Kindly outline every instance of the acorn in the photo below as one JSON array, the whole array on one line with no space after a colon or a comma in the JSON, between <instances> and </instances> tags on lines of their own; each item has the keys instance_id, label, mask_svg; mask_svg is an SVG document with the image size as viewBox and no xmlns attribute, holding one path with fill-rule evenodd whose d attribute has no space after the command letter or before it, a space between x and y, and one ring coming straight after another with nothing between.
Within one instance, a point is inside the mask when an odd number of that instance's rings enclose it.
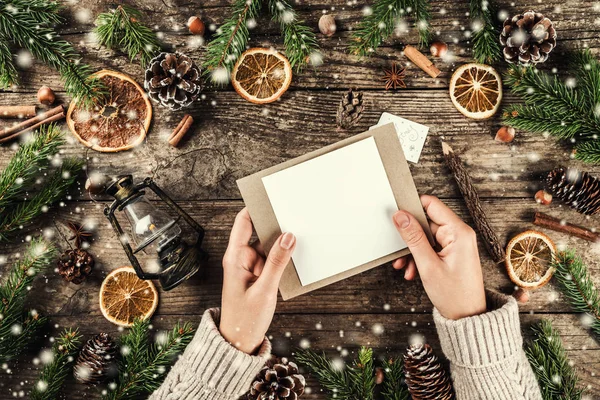
<instances>
[{"instance_id":1,"label":"acorn","mask_svg":"<svg viewBox=\"0 0 600 400\"><path fill-rule=\"evenodd\" d=\"M191 33L195 35L204 35L205 30L205 26L201 19L197 16L193 16L188 19L187 25L190 32Z\"/></svg>"},{"instance_id":2,"label":"acorn","mask_svg":"<svg viewBox=\"0 0 600 400\"><path fill-rule=\"evenodd\" d=\"M330 37L334 35L337 29L334 17L332 15L328 14L323 14L319 20L318 25L320 32L324 35Z\"/></svg>"},{"instance_id":3,"label":"acorn","mask_svg":"<svg viewBox=\"0 0 600 400\"><path fill-rule=\"evenodd\" d=\"M53 104L55 102L56 98L54 91L49 87L47 86L43 86L38 90L37 95L38 101L42 104L49 106Z\"/></svg>"}]
</instances>

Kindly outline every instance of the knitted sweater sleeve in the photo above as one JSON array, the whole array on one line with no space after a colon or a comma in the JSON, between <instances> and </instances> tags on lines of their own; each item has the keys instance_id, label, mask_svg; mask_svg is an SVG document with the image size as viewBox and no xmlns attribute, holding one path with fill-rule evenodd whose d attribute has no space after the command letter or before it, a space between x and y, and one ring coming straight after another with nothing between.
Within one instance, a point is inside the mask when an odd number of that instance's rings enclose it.
<instances>
[{"instance_id":1,"label":"knitted sweater sleeve","mask_svg":"<svg viewBox=\"0 0 600 400\"><path fill-rule=\"evenodd\" d=\"M520 329L518 306L514 298L487 291L487 301L490 311L484 314L457 320L449 320L444 317L434 308L434 319L440 339L442 350L449 361L457 400L476 400L480 399L493 400L541 400L542 396L535 376L522 349L523 341Z\"/></svg>"},{"instance_id":2,"label":"knitted sweater sleeve","mask_svg":"<svg viewBox=\"0 0 600 400\"><path fill-rule=\"evenodd\" d=\"M214 308L205 312L195 335L183 354L169 373L162 385L150 396L148 400L230 400L237 399L249 389L253 379L270 357L271 347L269 340L265 338L256 355L251 356L235 348L222 337L217 326L220 316L220 309Z\"/></svg>"}]
</instances>

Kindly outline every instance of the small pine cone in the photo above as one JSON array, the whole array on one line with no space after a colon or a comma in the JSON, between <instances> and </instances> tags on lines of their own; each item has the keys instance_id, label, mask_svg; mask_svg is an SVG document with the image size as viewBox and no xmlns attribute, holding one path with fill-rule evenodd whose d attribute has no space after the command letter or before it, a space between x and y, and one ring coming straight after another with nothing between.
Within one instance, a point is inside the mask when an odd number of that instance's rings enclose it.
<instances>
[{"instance_id":1,"label":"small pine cone","mask_svg":"<svg viewBox=\"0 0 600 400\"><path fill-rule=\"evenodd\" d=\"M523 14L508 18L504 22L502 31L500 35L500 42L504 47L503 52L505 60L510 63L514 63L519 62L523 64L534 63L532 64L542 63L546 61L550 52L555 48L557 35L551 19L545 18L543 14L530 11Z\"/></svg>"},{"instance_id":2,"label":"small pine cone","mask_svg":"<svg viewBox=\"0 0 600 400\"><path fill-rule=\"evenodd\" d=\"M80 352L74 367L74 376L78 382L93 385L100 383L106 378L115 354L115 347L114 343L109 335L105 333L100 333L93 338L87 341Z\"/></svg>"},{"instance_id":3,"label":"small pine cone","mask_svg":"<svg viewBox=\"0 0 600 400\"><path fill-rule=\"evenodd\" d=\"M261 370L253 382L250 391L246 397L250 400L297 400L303 393L306 385L305 378L298 371L297 365L293 362L289 362L285 357L280 360L270 360Z\"/></svg>"},{"instance_id":4,"label":"small pine cone","mask_svg":"<svg viewBox=\"0 0 600 400\"><path fill-rule=\"evenodd\" d=\"M429 345L416 344L418 345L411 345L404 357L404 361L406 381L409 391L413 400L433 399L442 400L447 400L454 399L454 395L451 381L449 375L434 354L432 349Z\"/></svg>"},{"instance_id":5,"label":"small pine cone","mask_svg":"<svg viewBox=\"0 0 600 400\"><path fill-rule=\"evenodd\" d=\"M82 249L75 249L73 250L67 250L62 254L57 263L57 268L59 273L67 282L71 282L76 284L80 284L85 281L92 271L95 261L92 255Z\"/></svg>"},{"instance_id":6,"label":"small pine cone","mask_svg":"<svg viewBox=\"0 0 600 400\"><path fill-rule=\"evenodd\" d=\"M145 72L145 79L144 86L150 97L155 101L172 110L178 110L191 105L199 96L202 88L202 84L200 68L194 63L190 57L180 53L167 53L163 52L151 60L149 65Z\"/></svg>"},{"instance_id":7,"label":"small pine cone","mask_svg":"<svg viewBox=\"0 0 600 400\"><path fill-rule=\"evenodd\" d=\"M583 214L590 215L598 213L600 209L600 180L592 176L586 172L581 172L575 169L559 167L549 172L546 179L546 188L551 194L560 199L574 209Z\"/></svg>"},{"instance_id":8,"label":"small pine cone","mask_svg":"<svg viewBox=\"0 0 600 400\"><path fill-rule=\"evenodd\" d=\"M351 128L357 124L362 117L364 109L363 96L362 92L354 92L350 88L347 93L343 97L339 105L337 113L336 122L339 129L346 130Z\"/></svg>"}]
</instances>

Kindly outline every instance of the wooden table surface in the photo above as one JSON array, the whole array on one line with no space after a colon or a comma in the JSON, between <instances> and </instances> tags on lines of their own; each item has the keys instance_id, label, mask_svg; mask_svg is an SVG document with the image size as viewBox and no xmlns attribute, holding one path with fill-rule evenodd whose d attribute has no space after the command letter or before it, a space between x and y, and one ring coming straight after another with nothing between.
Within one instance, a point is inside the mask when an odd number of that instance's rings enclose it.
<instances>
[{"instance_id":1,"label":"wooden table surface","mask_svg":"<svg viewBox=\"0 0 600 400\"><path fill-rule=\"evenodd\" d=\"M296 3L298 12L314 30L322 13L331 12L338 22L338 33L330 39L317 34L324 56L324 65L295 76L291 87L277 103L261 106L246 102L229 87L205 90L206 97L188 110L196 122L178 149L167 146L166 137L184 114L154 106L153 124L146 143L131 151L109 155L86 150L70 133L63 155L87 157L89 170L136 175L140 179L151 174L207 231L205 244L212 257L205 278L195 277L171 292L160 292L160 304L152 322L155 328L167 328L177 320L198 322L205 308L219 306L222 280L221 260L235 214L243 207L235 180L247 175L366 130L384 110L431 127L419 164L410 165L419 192L440 196L458 214L472 224L456 185L443 162L439 141L443 138L462 156L471 173L492 224L503 241L532 226L531 215L536 209L590 227L599 227L598 218L585 218L555 202L546 208L535 203L532 195L541 187L540 176L551 168L564 164L581 167L600 175L600 167L585 166L569 159L570 148L540 135L520 131L512 145L495 143L493 135L500 125L499 116L483 123L467 119L454 108L448 96L449 77L457 66L472 61L465 31L469 31L467 2L432 0L433 32L448 44L455 57L452 62L435 61L443 73L435 80L404 59L399 43L416 44L415 29L383 44L373 57L361 60L346 53L350 31L361 18L364 4L342 0L325 0ZM292 300L279 303L271 329L275 354L290 355L294 348L309 341L311 348L350 360L359 345L372 345L379 356L400 355L413 335L422 335L441 354L431 315L432 306L419 281L405 283L401 274L386 265ZM28 303L51 318L49 333L57 333L57 327L79 327L86 339L103 330L118 338L120 331L101 316L98 304L99 286L108 272L128 261L102 214L103 202L92 202L84 194L76 195L62 208L51 214L60 220L94 220L98 227L91 249L97 261L93 275L82 285L67 284L53 271L36 282ZM553 282L532 294L530 301L520 307L525 333L529 324L545 317L555 324L591 397L600 398L600 346L581 325L579 316L573 313ZM559 38L558 47L541 69L555 68L568 75L561 54L567 50L590 47L597 56L600 51L600 5L595 1L553 0L501 4L510 15L533 8L554 20ZM203 50L184 25L190 15L200 15L207 25L221 23L228 14L230 1L139 0L127 2L143 10L148 24L160 32L165 48L181 51L200 61ZM141 84L144 70L122 54L99 47L90 35L96 15L107 10L110 1L68 1L62 12L69 21L59 30L95 69L107 68L129 73ZM59 74L37 61L22 74L22 85L0 95L0 104L34 104L36 90L45 83L59 92L60 100L66 102ZM0 370L0 398L7 399L28 392L38 373L31 360L39 353L39 344L10 365L12 375ZM365 114L358 127L349 132L336 132L335 117L338 103L348 87L363 89L366 103ZM596 281L600 285L599 247L575 238L548 232L559 245L577 249L589 264ZM513 288L502 265L494 265L480 244L486 287L510 294ZM249 45L283 47L277 26L266 16L259 19ZM383 91L382 70L394 60L407 64L406 90ZM65 399L98 398L96 389L84 389L70 380L64 392ZM314 379L309 379L306 399L325 399ZM1 245L0 252L12 260L23 245L15 243ZM0 169L6 165L15 149L7 145L0 150ZM505 93L504 105L518 101L511 93ZM383 325L384 333L376 334L372 327ZM0 266L4 272L10 263Z\"/></svg>"}]
</instances>

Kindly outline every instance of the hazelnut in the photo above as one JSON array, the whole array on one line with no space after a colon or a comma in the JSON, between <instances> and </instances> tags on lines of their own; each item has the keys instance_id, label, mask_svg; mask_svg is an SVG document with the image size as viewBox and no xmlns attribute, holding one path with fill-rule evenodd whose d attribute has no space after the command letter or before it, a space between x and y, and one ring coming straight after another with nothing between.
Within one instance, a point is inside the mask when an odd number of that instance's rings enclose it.
<instances>
[{"instance_id":1,"label":"hazelnut","mask_svg":"<svg viewBox=\"0 0 600 400\"><path fill-rule=\"evenodd\" d=\"M544 190L539 190L535 195L535 199L537 203L544 205L549 205L552 201L553 198L552 195Z\"/></svg>"},{"instance_id":2,"label":"hazelnut","mask_svg":"<svg viewBox=\"0 0 600 400\"><path fill-rule=\"evenodd\" d=\"M436 41L431 44L430 48L430 52L433 57L444 57L447 53L448 49L448 45L444 42Z\"/></svg>"},{"instance_id":3,"label":"hazelnut","mask_svg":"<svg viewBox=\"0 0 600 400\"><path fill-rule=\"evenodd\" d=\"M97 172L92 172L88 177L85 183L85 189L91 194L100 195L98 194L103 194L106 188L111 181L110 177L104 174Z\"/></svg>"},{"instance_id":4,"label":"hazelnut","mask_svg":"<svg viewBox=\"0 0 600 400\"><path fill-rule=\"evenodd\" d=\"M523 304L527 303L530 297L529 293L530 292L522 288L518 288L513 294L513 296L519 303Z\"/></svg>"},{"instance_id":5,"label":"hazelnut","mask_svg":"<svg viewBox=\"0 0 600 400\"><path fill-rule=\"evenodd\" d=\"M204 35L205 30L205 26L201 19L197 16L193 16L188 19L187 25L189 29L190 33L197 35Z\"/></svg>"},{"instance_id":6,"label":"hazelnut","mask_svg":"<svg viewBox=\"0 0 600 400\"><path fill-rule=\"evenodd\" d=\"M515 136L515 129L512 127L506 126L502 126L497 132L495 138L496 141L504 143L509 143L513 141Z\"/></svg>"},{"instance_id":7,"label":"hazelnut","mask_svg":"<svg viewBox=\"0 0 600 400\"><path fill-rule=\"evenodd\" d=\"M375 382L378 386L379 385L383 383L385 377L385 373L383 368L379 367L378 366L375 370Z\"/></svg>"},{"instance_id":8,"label":"hazelnut","mask_svg":"<svg viewBox=\"0 0 600 400\"><path fill-rule=\"evenodd\" d=\"M38 90L37 95L38 101L42 104L49 106L53 104L55 102L56 98L55 94L53 90L47 86L43 86Z\"/></svg>"},{"instance_id":9,"label":"hazelnut","mask_svg":"<svg viewBox=\"0 0 600 400\"><path fill-rule=\"evenodd\" d=\"M324 14L319 20L318 25L320 32L326 36L330 37L334 35L337 29L334 17L332 15L328 14Z\"/></svg>"}]
</instances>

